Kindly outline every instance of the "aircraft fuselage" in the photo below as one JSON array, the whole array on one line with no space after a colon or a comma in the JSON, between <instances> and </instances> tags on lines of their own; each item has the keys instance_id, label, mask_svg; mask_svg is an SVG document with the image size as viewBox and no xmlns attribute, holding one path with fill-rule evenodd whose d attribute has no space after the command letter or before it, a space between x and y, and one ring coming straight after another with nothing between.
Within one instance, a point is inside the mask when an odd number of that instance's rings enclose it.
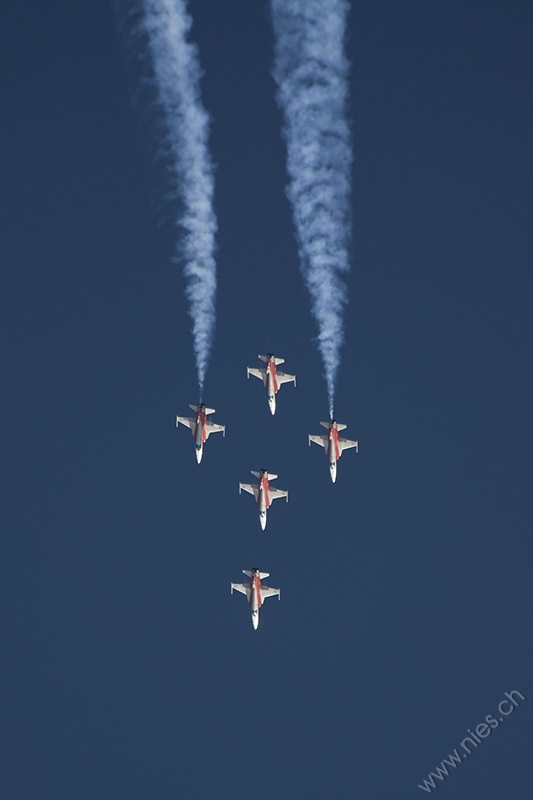
<instances>
[{"instance_id":1,"label":"aircraft fuselage","mask_svg":"<svg viewBox=\"0 0 533 800\"><path fill-rule=\"evenodd\" d=\"M271 503L269 495L269 483L268 478L263 471L259 482L258 497L257 502L259 509L260 522L262 530L265 530L267 519L267 509L270 507Z\"/></svg>"},{"instance_id":2,"label":"aircraft fuselage","mask_svg":"<svg viewBox=\"0 0 533 800\"><path fill-rule=\"evenodd\" d=\"M274 415L276 410L276 400L275 396L278 390L277 375L277 370L274 358L273 357L269 357L265 373L265 385L267 393L269 406L272 415Z\"/></svg>"},{"instance_id":3,"label":"aircraft fuselage","mask_svg":"<svg viewBox=\"0 0 533 800\"><path fill-rule=\"evenodd\" d=\"M201 406L198 410L196 417L196 425L194 433L197 463L201 462L203 454L203 445L207 437L205 428L206 422L206 416L204 408Z\"/></svg>"},{"instance_id":4,"label":"aircraft fuselage","mask_svg":"<svg viewBox=\"0 0 533 800\"><path fill-rule=\"evenodd\" d=\"M261 581L258 572L256 570L251 578L250 593L250 598L249 602L251 607L252 622L254 629L257 629L259 621L259 609L262 603L261 598Z\"/></svg>"},{"instance_id":5,"label":"aircraft fuselage","mask_svg":"<svg viewBox=\"0 0 533 800\"><path fill-rule=\"evenodd\" d=\"M339 457L338 438L338 433L335 422L332 422L329 431L329 438L327 451L330 473L330 475L332 482L336 482L337 470L337 461Z\"/></svg>"}]
</instances>

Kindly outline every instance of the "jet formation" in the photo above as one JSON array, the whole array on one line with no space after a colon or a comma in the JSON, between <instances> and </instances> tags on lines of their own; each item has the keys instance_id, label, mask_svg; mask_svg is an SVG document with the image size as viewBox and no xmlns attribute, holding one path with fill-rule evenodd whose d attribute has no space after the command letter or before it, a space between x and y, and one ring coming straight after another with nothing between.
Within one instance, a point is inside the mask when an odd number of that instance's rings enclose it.
<instances>
[{"instance_id":1,"label":"jet formation","mask_svg":"<svg viewBox=\"0 0 533 800\"><path fill-rule=\"evenodd\" d=\"M312 441L325 449L331 480L335 484L337 476L337 462L345 449L355 448L358 453L358 441L353 441L339 436L339 432L348 426L333 420L319 423L327 430L327 434L317 435L308 434L309 447ZM261 530L265 530L267 521L267 512L274 499L284 497L288 503L288 491L272 487L270 482L276 479L277 475L263 469L259 471L251 471L257 481L253 483L239 483L239 494L244 491L253 495L258 507ZM296 376L287 374L277 370L277 366L284 363L285 359L269 354L257 356L267 365L259 368L247 367L247 376L252 375L261 379L266 389L269 408L273 416L276 410L276 394L283 383L292 382L296 387ZM181 423L190 429L194 438L196 459L199 465L202 460L204 444L211 433L220 432L225 436L225 425L217 424L207 419L208 415L215 413L215 409L208 408L202 403L188 406L196 413L196 417L176 417L176 428ZM270 577L268 573L255 568L251 571L242 570L251 580L245 583L231 583L231 594L234 590L245 594L251 607L252 623L254 629L258 629L259 619L259 610L265 598L274 595L280 596L280 589L273 589L260 583L263 578Z\"/></svg>"}]
</instances>

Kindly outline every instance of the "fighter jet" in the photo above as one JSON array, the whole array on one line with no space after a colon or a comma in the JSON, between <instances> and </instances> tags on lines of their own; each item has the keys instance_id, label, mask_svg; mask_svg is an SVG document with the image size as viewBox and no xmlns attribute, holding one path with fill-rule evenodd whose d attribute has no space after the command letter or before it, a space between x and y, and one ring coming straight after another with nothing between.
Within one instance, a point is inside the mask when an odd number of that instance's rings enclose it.
<instances>
[{"instance_id":1,"label":"fighter jet","mask_svg":"<svg viewBox=\"0 0 533 800\"><path fill-rule=\"evenodd\" d=\"M309 435L309 447L312 441L325 448L329 463L330 474L332 482L336 482L337 466L337 462L341 455L343 450L355 447L358 453L358 441L351 441L338 436L338 431L345 429L348 425L337 423L334 419L330 422L320 422L320 424L328 430L328 435Z\"/></svg>"},{"instance_id":2,"label":"fighter jet","mask_svg":"<svg viewBox=\"0 0 533 800\"><path fill-rule=\"evenodd\" d=\"M190 408L197 413L195 418L190 418L177 416L176 421L176 427L178 427L180 422L184 425L191 429L195 442L197 463L201 463L203 452L203 445L211 433L222 431L225 437L225 426L216 424L207 420L207 415L215 413L215 409L208 408L203 404L198 406L194 405L189 405Z\"/></svg>"},{"instance_id":3,"label":"fighter jet","mask_svg":"<svg viewBox=\"0 0 533 800\"><path fill-rule=\"evenodd\" d=\"M259 479L259 482L253 484L239 483L239 494L243 490L255 496L259 510L259 517L262 530L265 529L267 521L267 510L270 506L272 501L280 497L285 497L288 503L288 491L278 489L270 487L269 481L276 479L278 475L269 473L264 468L261 472L251 471L252 474Z\"/></svg>"},{"instance_id":4,"label":"fighter jet","mask_svg":"<svg viewBox=\"0 0 533 800\"><path fill-rule=\"evenodd\" d=\"M231 594L234 589L246 595L251 607L252 623L254 629L257 629L259 622L259 609L266 597L273 595L277 595L280 600L280 589L274 589L261 584L261 580L269 576L269 572L260 572L256 567L251 571L243 570L243 573L251 578L250 583L231 583Z\"/></svg>"},{"instance_id":5,"label":"fighter jet","mask_svg":"<svg viewBox=\"0 0 533 800\"><path fill-rule=\"evenodd\" d=\"M251 374L262 380L266 388L271 415L275 415L276 405L276 401L275 396L279 389L281 384L292 381L296 387L296 376L286 374L277 370L277 365L284 363L286 359L274 357L271 353L266 356L258 354L258 358L267 363L265 368L255 368L247 367L247 377L249 378Z\"/></svg>"}]
</instances>

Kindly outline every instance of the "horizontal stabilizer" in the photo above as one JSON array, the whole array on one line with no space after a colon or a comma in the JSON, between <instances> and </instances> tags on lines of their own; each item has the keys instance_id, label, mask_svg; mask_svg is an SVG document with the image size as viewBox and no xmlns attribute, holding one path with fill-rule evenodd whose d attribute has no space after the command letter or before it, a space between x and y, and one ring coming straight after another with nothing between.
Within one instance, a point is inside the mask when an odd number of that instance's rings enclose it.
<instances>
[{"instance_id":1,"label":"horizontal stabilizer","mask_svg":"<svg viewBox=\"0 0 533 800\"><path fill-rule=\"evenodd\" d=\"M258 572L260 579L264 578L269 577L270 573L264 572ZM253 573L252 571L246 570L242 570L243 573L250 577L252 577Z\"/></svg>"},{"instance_id":2,"label":"horizontal stabilizer","mask_svg":"<svg viewBox=\"0 0 533 800\"><path fill-rule=\"evenodd\" d=\"M268 480L274 480L278 478L278 474L268 473L267 471L267 476ZM261 478L261 473L257 471L251 470L251 474L258 478Z\"/></svg>"},{"instance_id":3,"label":"horizontal stabilizer","mask_svg":"<svg viewBox=\"0 0 533 800\"><path fill-rule=\"evenodd\" d=\"M340 431L345 429L349 426L345 425L347 424L337 423L337 430Z\"/></svg>"},{"instance_id":4,"label":"horizontal stabilizer","mask_svg":"<svg viewBox=\"0 0 533 800\"><path fill-rule=\"evenodd\" d=\"M281 358L273 357L274 363L277 365L284 363L285 363L285 359ZM266 363L268 363L268 361L269 357L267 356L262 355L258 355L258 358Z\"/></svg>"},{"instance_id":5,"label":"horizontal stabilizer","mask_svg":"<svg viewBox=\"0 0 533 800\"><path fill-rule=\"evenodd\" d=\"M330 426L331 423L327 422L320 421L320 425L323 427L329 430Z\"/></svg>"},{"instance_id":6,"label":"horizontal stabilizer","mask_svg":"<svg viewBox=\"0 0 533 800\"><path fill-rule=\"evenodd\" d=\"M215 413L215 409L207 408L207 406L204 410L206 414L211 414ZM189 409L190 407L193 411L198 412L199 408L198 406L191 404L189 404Z\"/></svg>"}]
</instances>

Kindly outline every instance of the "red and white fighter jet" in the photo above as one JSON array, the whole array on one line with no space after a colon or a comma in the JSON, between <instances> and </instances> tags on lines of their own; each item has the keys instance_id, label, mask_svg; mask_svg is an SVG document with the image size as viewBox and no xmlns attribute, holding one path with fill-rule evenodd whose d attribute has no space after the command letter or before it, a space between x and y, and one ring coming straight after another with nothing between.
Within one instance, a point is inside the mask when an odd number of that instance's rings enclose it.
<instances>
[{"instance_id":1,"label":"red and white fighter jet","mask_svg":"<svg viewBox=\"0 0 533 800\"><path fill-rule=\"evenodd\" d=\"M281 497L285 497L288 503L288 491L283 490L271 487L269 481L276 479L278 475L269 473L264 468L261 472L251 471L252 474L259 479L259 482L253 484L239 483L239 495L242 489L255 497L259 510L259 517L262 530L265 530L267 519L267 511L273 500Z\"/></svg>"},{"instance_id":2,"label":"red and white fighter jet","mask_svg":"<svg viewBox=\"0 0 533 800\"><path fill-rule=\"evenodd\" d=\"M331 479L333 483L336 481L337 469L337 462L341 455L343 450L355 447L358 453L358 441L353 441L343 438L338 435L338 431L344 430L348 426L332 420L331 422L320 422L320 424L328 430L328 435L309 435L309 447L312 441L325 448L328 459Z\"/></svg>"},{"instance_id":3,"label":"red and white fighter jet","mask_svg":"<svg viewBox=\"0 0 533 800\"><path fill-rule=\"evenodd\" d=\"M191 429L195 441L196 453L196 457L198 464L201 462L203 453L203 445L211 433L222 431L225 437L225 426L216 424L206 419L208 414L215 413L215 409L208 408L203 404L198 406L194 405L188 405L192 410L196 412L196 417L192 418L177 416L176 421L176 427L178 427L180 422L184 425Z\"/></svg>"},{"instance_id":4,"label":"red and white fighter jet","mask_svg":"<svg viewBox=\"0 0 533 800\"><path fill-rule=\"evenodd\" d=\"M284 363L286 359L280 358L275 358L271 353L266 356L258 354L258 358L267 363L265 368L255 368L247 367L247 378L251 374L262 380L266 388L270 410L273 416L275 414L276 406L276 401L275 396L282 384L292 381L296 387L296 376L286 374L277 370L277 365Z\"/></svg>"},{"instance_id":5,"label":"red and white fighter jet","mask_svg":"<svg viewBox=\"0 0 533 800\"><path fill-rule=\"evenodd\" d=\"M269 572L261 572L255 568L251 571L243 570L243 573L251 578L250 583L231 583L231 594L235 590L244 594L247 598L251 607L252 622L254 629L257 629L259 622L259 609L266 597L277 595L280 600L280 589L274 589L261 584L261 580L269 576Z\"/></svg>"}]
</instances>

